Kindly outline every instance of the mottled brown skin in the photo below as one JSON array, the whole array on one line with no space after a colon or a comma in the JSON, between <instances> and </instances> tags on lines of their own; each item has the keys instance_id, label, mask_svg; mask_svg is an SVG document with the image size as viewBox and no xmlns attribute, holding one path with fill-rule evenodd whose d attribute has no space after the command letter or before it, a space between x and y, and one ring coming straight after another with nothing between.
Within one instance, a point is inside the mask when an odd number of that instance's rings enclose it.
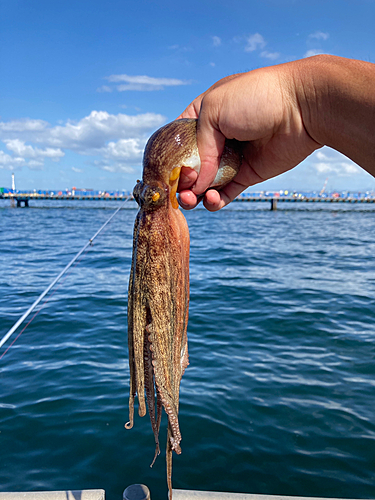
<instances>
[{"instance_id":1,"label":"mottled brown skin","mask_svg":"<svg viewBox=\"0 0 375 500\"><path fill-rule=\"evenodd\" d=\"M145 393L156 445L154 461L160 452L159 434L162 406L168 415L167 460L167 477L170 500L172 496L172 451L181 454L180 444L181 438L178 418L180 381L188 363L187 332L189 297L189 233L186 221L178 206L175 195L181 166L192 165L191 158L198 158L196 139L196 120L185 119L173 122L156 131L146 145L143 164L143 179L136 184L133 194L140 208L135 221L132 265L129 283L128 304L128 334L130 377L129 420L125 428L132 428L134 420L134 399L138 394L139 416L146 415ZM223 173L214 186L223 185L231 180L238 171L241 162L240 145L229 141L222 156Z\"/></svg>"}]
</instances>

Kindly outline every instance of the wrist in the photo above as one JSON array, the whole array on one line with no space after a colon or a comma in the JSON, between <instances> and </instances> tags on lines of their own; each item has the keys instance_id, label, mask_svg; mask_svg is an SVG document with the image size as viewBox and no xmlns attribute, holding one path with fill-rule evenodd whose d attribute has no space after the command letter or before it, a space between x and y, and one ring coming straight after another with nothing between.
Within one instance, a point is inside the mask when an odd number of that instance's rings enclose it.
<instances>
[{"instance_id":1,"label":"wrist","mask_svg":"<svg viewBox=\"0 0 375 500\"><path fill-rule=\"evenodd\" d=\"M298 105L305 130L311 138L321 146L327 145L328 139L326 131L331 127L329 125L331 112L329 108L329 101L327 87L329 86L326 71L326 67L329 62L325 60L331 56L320 55L300 60L294 62L293 82L296 95L296 101Z\"/></svg>"},{"instance_id":2,"label":"wrist","mask_svg":"<svg viewBox=\"0 0 375 500\"><path fill-rule=\"evenodd\" d=\"M296 62L295 77L297 99L306 131L317 143L328 146L342 153L374 175L375 167L373 154L375 109L375 64L328 55L319 55Z\"/></svg>"}]
</instances>

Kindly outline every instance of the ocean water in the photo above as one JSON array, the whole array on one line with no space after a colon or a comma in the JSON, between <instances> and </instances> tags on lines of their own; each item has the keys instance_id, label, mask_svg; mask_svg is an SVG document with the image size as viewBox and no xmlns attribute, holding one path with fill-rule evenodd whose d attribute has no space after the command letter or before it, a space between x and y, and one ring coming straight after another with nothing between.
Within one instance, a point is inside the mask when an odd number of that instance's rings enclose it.
<instances>
[{"instance_id":1,"label":"ocean water","mask_svg":"<svg viewBox=\"0 0 375 500\"><path fill-rule=\"evenodd\" d=\"M182 454L173 459L173 484L175 488L271 494L375 499L375 210L349 206L286 205L272 213L266 205L241 203L214 214L199 209L186 213L191 235L191 296L188 332L190 364L182 380L180 414ZM115 218L65 279L51 293L45 306L0 360L0 491L12 491L105 488L108 500L121 499L122 492L129 484L141 482L150 486L152 500L167 499L165 464L166 419L164 415L161 431L162 453L151 470L154 442L149 419L136 416L133 430L123 429L128 417L127 289L132 247L132 227L137 210L129 203ZM43 290L114 211L116 203L78 203L32 202L29 209L11 209L6 201L0 205L0 321L2 337Z\"/></svg>"}]
</instances>

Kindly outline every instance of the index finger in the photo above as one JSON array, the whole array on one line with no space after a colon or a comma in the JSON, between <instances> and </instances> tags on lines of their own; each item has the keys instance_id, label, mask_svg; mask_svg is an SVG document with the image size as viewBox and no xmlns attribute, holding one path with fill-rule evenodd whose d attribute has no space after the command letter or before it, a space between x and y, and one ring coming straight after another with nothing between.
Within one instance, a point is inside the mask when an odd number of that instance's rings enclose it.
<instances>
[{"instance_id":1,"label":"index finger","mask_svg":"<svg viewBox=\"0 0 375 500\"><path fill-rule=\"evenodd\" d=\"M188 118L193 118L197 119L199 117L199 113L201 104L202 96L198 96L195 100L191 102L187 108L183 111L183 113L178 116L177 119Z\"/></svg>"},{"instance_id":2,"label":"index finger","mask_svg":"<svg viewBox=\"0 0 375 500\"><path fill-rule=\"evenodd\" d=\"M201 109L198 120L197 131L197 142L199 154L201 161L201 168L197 179L192 188L193 192L198 195L204 193L210 186L213 182L217 173L219 167L221 155L223 151L225 142L225 137L220 131L217 124L217 120L215 120L215 109L205 108L203 98Z\"/></svg>"}]
</instances>

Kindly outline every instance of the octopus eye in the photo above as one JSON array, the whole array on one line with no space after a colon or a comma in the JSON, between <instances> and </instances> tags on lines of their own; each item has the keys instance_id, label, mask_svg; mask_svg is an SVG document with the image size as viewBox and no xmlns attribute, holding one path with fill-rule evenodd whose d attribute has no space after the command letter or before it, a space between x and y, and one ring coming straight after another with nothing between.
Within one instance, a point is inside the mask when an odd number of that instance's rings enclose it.
<instances>
[{"instance_id":1,"label":"octopus eye","mask_svg":"<svg viewBox=\"0 0 375 500\"><path fill-rule=\"evenodd\" d=\"M142 190L140 195L141 201L141 205L149 209L155 209L162 205L165 201L166 195L165 191L159 186L155 186L143 185Z\"/></svg>"},{"instance_id":2,"label":"octopus eye","mask_svg":"<svg viewBox=\"0 0 375 500\"><path fill-rule=\"evenodd\" d=\"M141 181L137 180L137 183L133 190L133 196L137 203L140 205L141 203L140 199L142 187L143 187L143 183Z\"/></svg>"}]
</instances>

